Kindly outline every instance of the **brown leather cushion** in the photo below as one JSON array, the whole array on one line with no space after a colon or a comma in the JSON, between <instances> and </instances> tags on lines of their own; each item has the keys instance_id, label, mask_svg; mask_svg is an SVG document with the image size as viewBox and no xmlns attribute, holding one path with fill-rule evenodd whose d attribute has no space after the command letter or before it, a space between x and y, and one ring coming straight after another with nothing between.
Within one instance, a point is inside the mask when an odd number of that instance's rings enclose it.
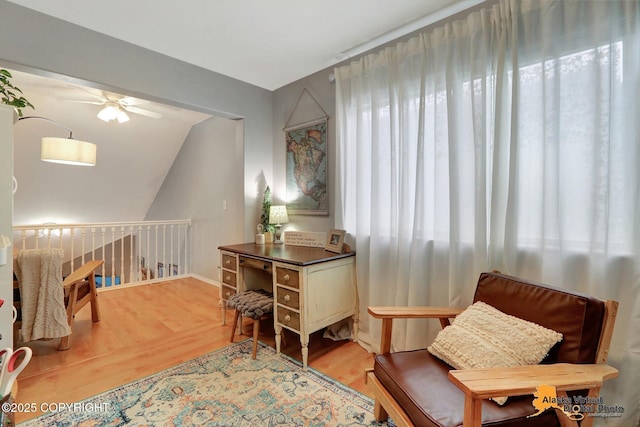
<instances>
[{"instance_id":1,"label":"brown leather cushion","mask_svg":"<svg viewBox=\"0 0 640 427\"><path fill-rule=\"evenodd\" d=\"M473 301L482 301L505 313L533 322L563 334L563 340L553 348L543 363L565 362L570 363L594 363L605 311L604 302L586 295L575 293L530 281L500 274L490 273L481 273Z\"/></svg>"},{"instance_id":2,"label":"brown leather cushion","mask_svg":"<svg viewBox=\"0 0 640 427\"><path fill-rule=\"evenodd\" d=\"M374 366L375 375L406 412L416 426L435 427L447 427L462 426L464 413L464 393L449 380L447 375L450 367L424 350L416 350L376 356ZM490 401L483 401L483 426L518 427L552 427L560 425L554 412L546 412L539 416L528 418L524 417L535 412L532 402L533 396L511 398L506 405L502 407Z\"/></svg>"}]
</instances>

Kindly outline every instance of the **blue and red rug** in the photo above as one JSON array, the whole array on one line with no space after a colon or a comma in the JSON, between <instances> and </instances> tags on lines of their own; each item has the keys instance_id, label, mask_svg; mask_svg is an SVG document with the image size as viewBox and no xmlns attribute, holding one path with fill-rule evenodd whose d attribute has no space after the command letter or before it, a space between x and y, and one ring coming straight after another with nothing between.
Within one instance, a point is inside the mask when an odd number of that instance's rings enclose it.
<instances>
[{"instance_id":1,"label":"blue and red rug","mask_svg":"<svg viewBox=\"0 0 640 427\"><path fill-rule=\"evenodd\" d=\"M374 421L372 399L310 368L304 372L300 363L284 355L276 355L272 348L261 343L256 361L251 359L251 340L246 340L197 358L140 380L76 403L74 409L50 413L26 422L22 426L184 426L238 427L271 426L351 426L392 425L385 423L378 423Z\"/></svg>"}]
</instances>

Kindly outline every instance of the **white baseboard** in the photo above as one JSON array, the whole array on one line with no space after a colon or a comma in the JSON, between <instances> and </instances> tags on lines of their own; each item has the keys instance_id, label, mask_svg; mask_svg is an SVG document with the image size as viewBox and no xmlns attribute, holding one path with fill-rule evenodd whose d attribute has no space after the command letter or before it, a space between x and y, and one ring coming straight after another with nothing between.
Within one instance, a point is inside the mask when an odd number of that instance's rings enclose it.
<instances>
[{"instance_id":1,"label":"white baseboard","mask_svg":"<svg viewBox=\"0 0 640 427\"><path fill-rule=\"evenodd\" d=\"M220 286L219 282L216 281L193 273L190 273L189 276L206 283L208 284L219 288Z\"/></svg>"},{"instance_id":2,"label":"white baseboard","mask_svg":"<svg viewBox=\"0 0 640 427\"><path fill-rule=\"evenodd\" d=\"M153 279L146 281L135 282L122 284L114 286L107 286L98 288L98 292L105 292L114 290L118 289L122 289L146 285L151 285L164 282L187 277L192 277L207 284L220 288L220 284L216 281L193 273L188 273L188 274L176 276L171 276L163 278Z\"/></svg>"}]
</instances>

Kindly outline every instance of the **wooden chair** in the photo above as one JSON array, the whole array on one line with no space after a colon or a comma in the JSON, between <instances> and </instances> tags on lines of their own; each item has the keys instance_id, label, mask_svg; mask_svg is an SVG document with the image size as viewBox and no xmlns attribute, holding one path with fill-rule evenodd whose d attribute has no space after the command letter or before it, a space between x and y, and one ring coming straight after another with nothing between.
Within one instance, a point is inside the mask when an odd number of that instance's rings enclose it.
<instances>
[{"instance_id":1,"label":"wooden chair","mask_svg":"<svg viewBox=\"0 0 640 427\"><path fill-rule=\"evenodd\" d=\"M87 262L73 272L63 280L61 263L57 264L56 270L59 270L59 274L58 283L62 283L62 289L64 300L64 309L66 312L66 320L70 330L72 331L75 314L89 302L91 306L92 315L92 319L95 323L100 320L100 314L95 277L96 270L101 267L104 262L103 260L94 260ZM14 305L20 312L23 309L19 291L20 285L17 280L14 280L14 289L18 291L14 293ZM71 342L71 334L61 337L59 350L66 350L70 348ZM18 330L22 326L20 320L14 324L14 333L15 341L18 341ZM14 272L18 269L17 259L14 263ZM31 250L34 251L48 251L46 250Z\"/></svg>"},{"instance_id":2,"label":"wooden chair","mask_svg":"<svg viewBox=\"0 0 640 427\"><path fill-rule=\"evenodd\" d=\"M104 262L103 260L93 260L85 263L64 279L63 285L65 296L65 302L67 309L67 320L70 327L73 328L75 314L89 302L91 307L92 321L96 322L100 321L100 312L95 277L96 270L101 267ZM66 350L70 348L70 344L71 334L61 338L59 350Z\"/></svg>"},{"instance_id":3,"label":"wooden chair","mask_svg":"<svg viewBox=\"0 0 640 427\"><path fill-rule=\"evenodd\" d=\"M375 396L375 417L380 421L390 416L397 426L478 427L485 425L508 427L538 426L551 427L577 426L577 420L583 417L580 427L593 425L594 417L575 413L570 418L564 410L555 409L536 414L532 396L542 384L556 388L558 398L569 399L574 395L597 397L603 381L619 376L617 370L605 364L613 330L618 303L614 301L601 301L591 297L496 273L482 273L478 282L473 302L482 301L507 314L535 323L563 334L563 339L551 349L543 364L502 368L456 370L425 350L408 351L391 353L392 319L432 318L439 319L443 329L451 324L449 319L455 318L464 309L444 307L369 307L368 311L375 318L382 319L382 335L380 353L375 358L374 367L366 371L366 381ZM503 407L487 399L511 396Z\"/></svg>"}]
</instances>

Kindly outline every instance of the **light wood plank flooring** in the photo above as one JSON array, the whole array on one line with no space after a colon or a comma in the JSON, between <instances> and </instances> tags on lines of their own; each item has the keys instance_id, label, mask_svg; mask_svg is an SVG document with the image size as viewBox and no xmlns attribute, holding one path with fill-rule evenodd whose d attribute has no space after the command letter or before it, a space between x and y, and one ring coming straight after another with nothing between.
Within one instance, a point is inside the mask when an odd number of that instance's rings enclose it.
<instances>
[{"instance_id":1,"label":"light wood plank flooring","mask_svg":"<svg viewBox=\"0 0 640 427\"><path fill-rule=\"evenodd\" d=\"M99 298L102 320L97 323L92 323L89 305L76 315L70 351L57 351L58 339L28 343L35 353L32 360L19 377L17 403L37 403L75 402L173 366L228 345L231 331L232 311L227 311L227 325L221 326L221 311L218 306L218 288L192 278L187 278L167 282L99 293ZM309 349L309 366L367 395L371 395L364 383L364 369L373 365L373 356L357 344L347 341L336 342L323 338L320 330L311 337ZM299 336L287 331L285 353L301 361ZM266 320L261 325L261 340L274 346L272 321ZM236 342L251 336L251 320L246 320L244 331L245 336L236 336ZM40 413L18 413L15 418L18 423L34 417Z\"/></svg>"}]
</instances>

